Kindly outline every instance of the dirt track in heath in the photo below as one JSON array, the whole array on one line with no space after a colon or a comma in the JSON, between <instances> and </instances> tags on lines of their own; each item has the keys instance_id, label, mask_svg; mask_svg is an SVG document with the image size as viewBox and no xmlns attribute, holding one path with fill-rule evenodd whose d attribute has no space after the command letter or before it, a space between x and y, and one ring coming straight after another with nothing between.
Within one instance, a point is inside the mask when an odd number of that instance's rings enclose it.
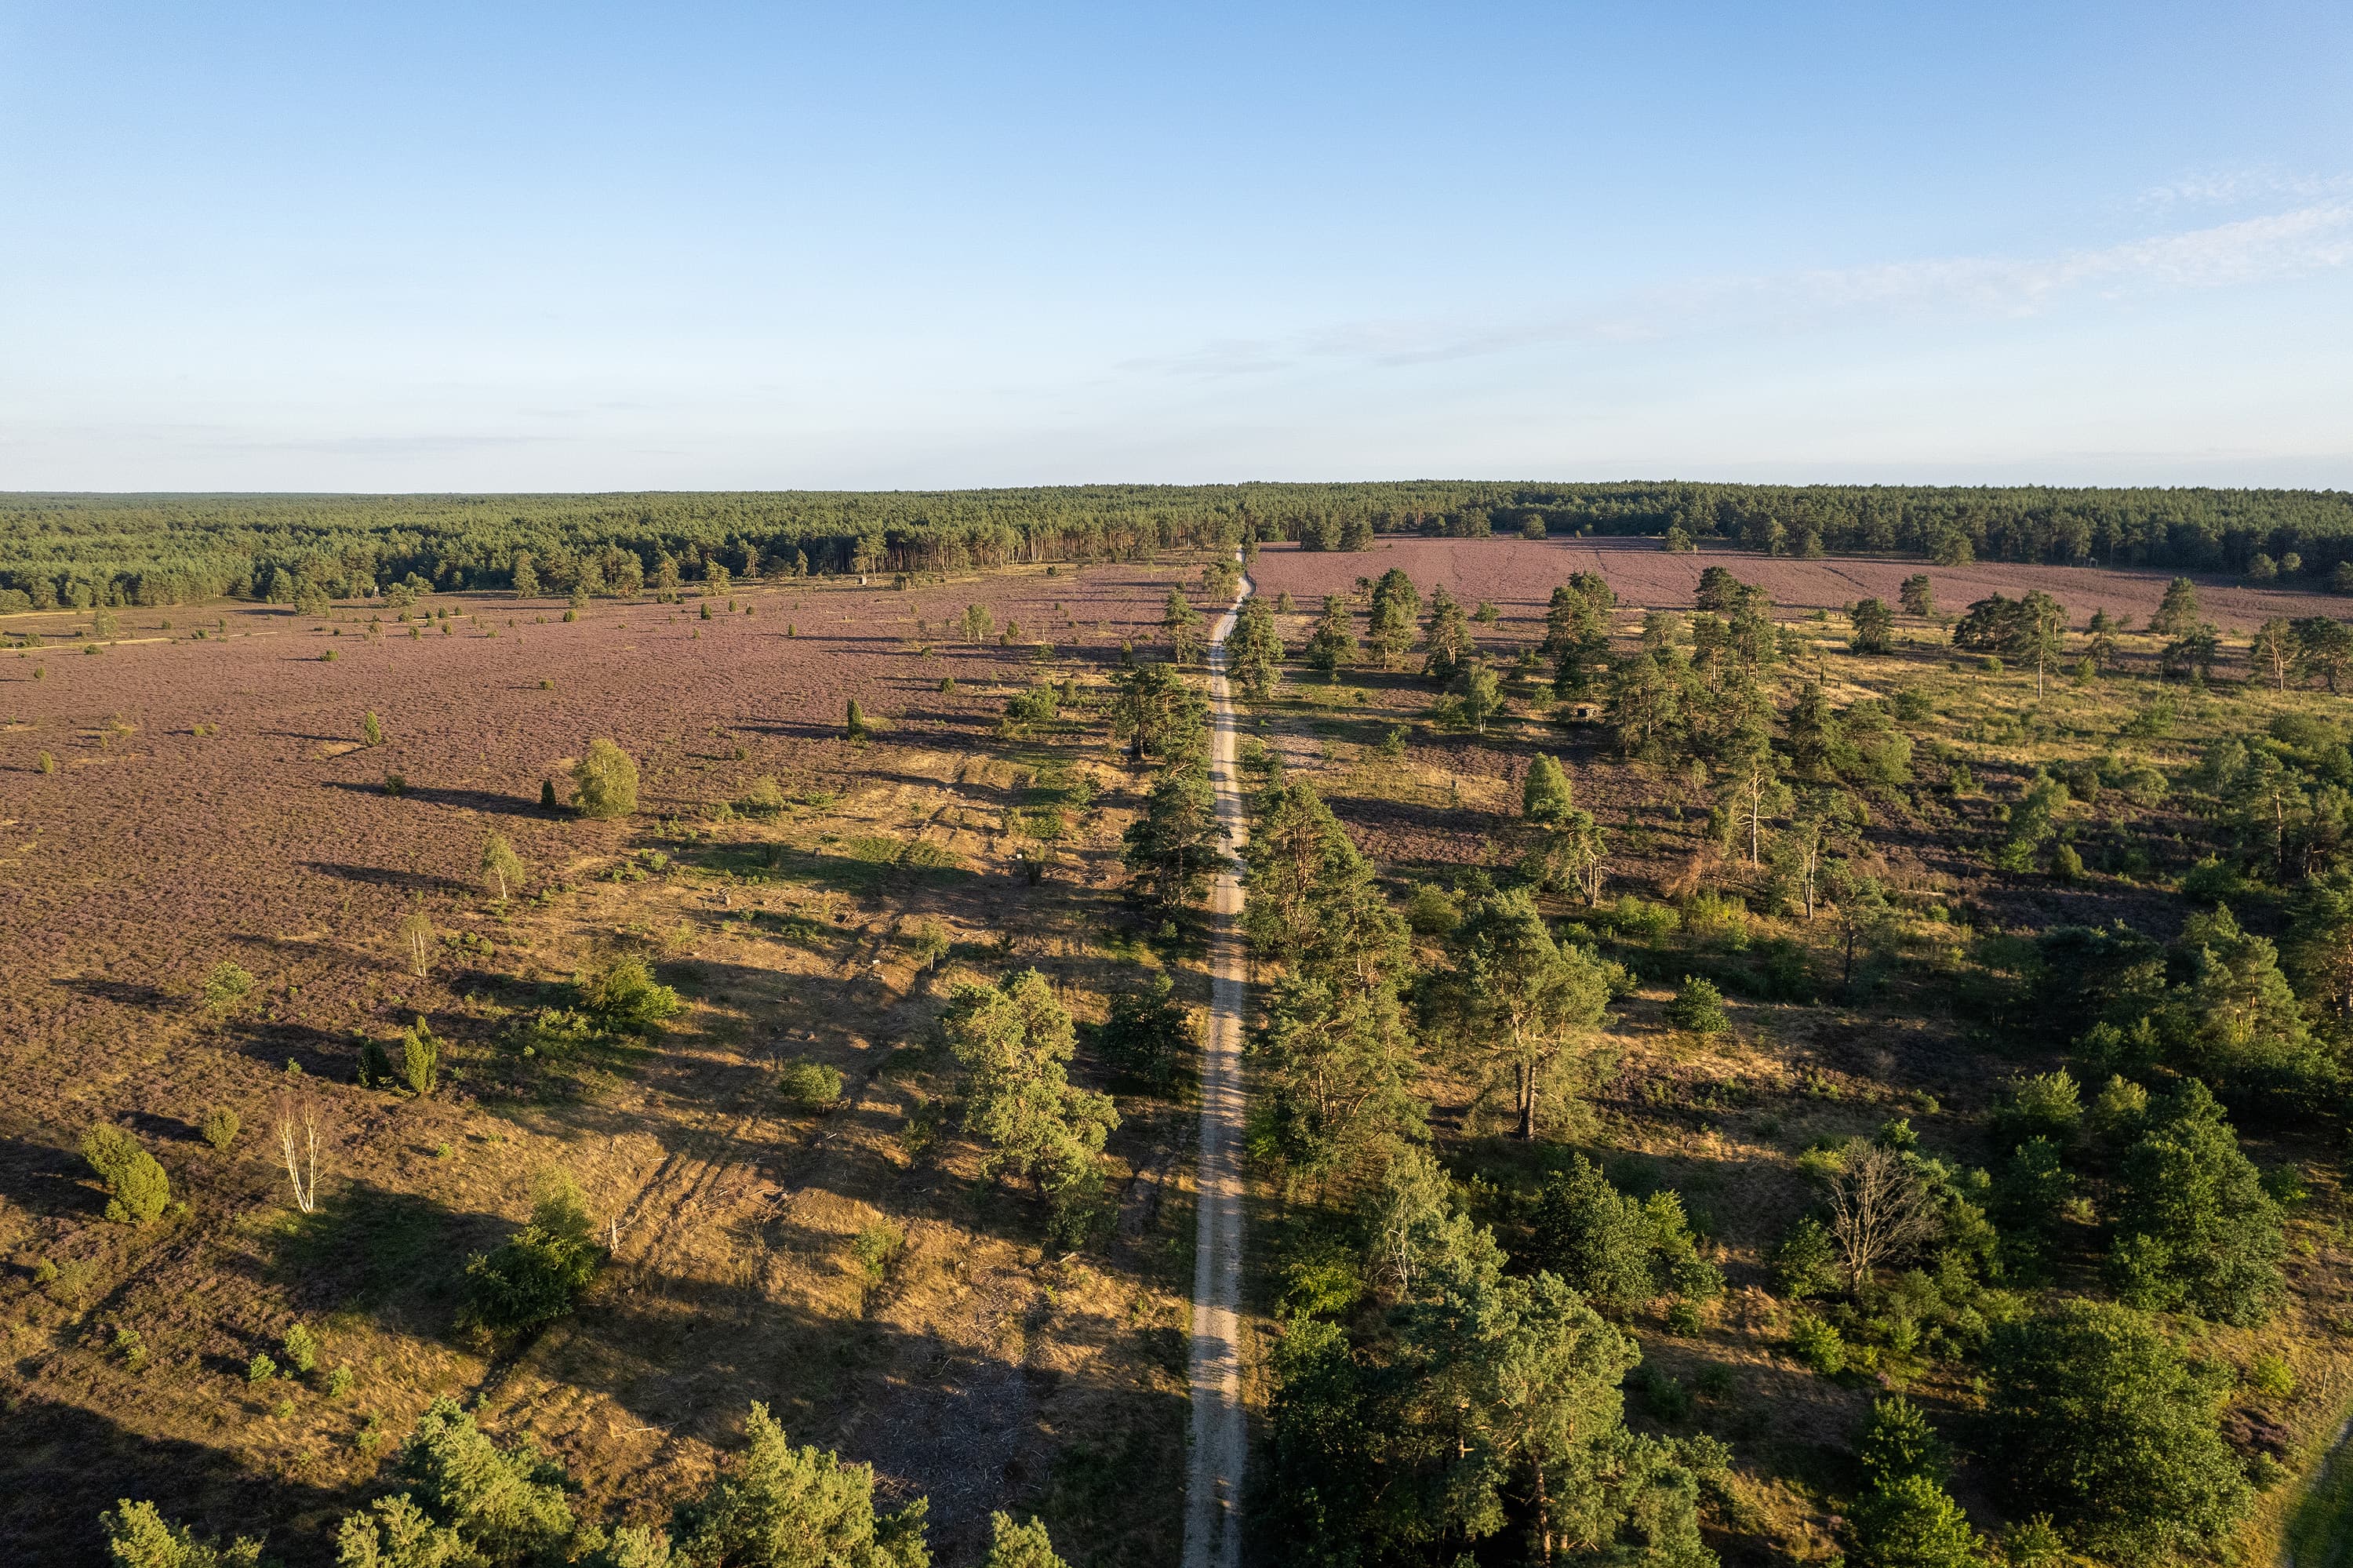
<instances>
[{"instance_id":1,"label":"dirt track in heath","mask_svg":"<svg viewBox=\"0 0 2353 1568\"><path fill-rule=\"evenodd\" d=\"M1240 1562L1241 1506L1248 1439L1240 1381L1242 1193L1240 1158L1244 1119L1240 1054L1248 964L1237 927L1242 900L1239 878L1231 863L1218 875L1212 892L1212 1004L1203 1049L1198 1186L1196 1268L1190 1357L1191 1435L1183 1561L1185 1568L1232 1568ZM1219 822L1237 853L1245 841L1246 824L1238 770L1235 718L1224 670L1224 645L1236 622L1240 599L1214 628L1211 656L1212 768Z\"/></svg>"}]
</instances>

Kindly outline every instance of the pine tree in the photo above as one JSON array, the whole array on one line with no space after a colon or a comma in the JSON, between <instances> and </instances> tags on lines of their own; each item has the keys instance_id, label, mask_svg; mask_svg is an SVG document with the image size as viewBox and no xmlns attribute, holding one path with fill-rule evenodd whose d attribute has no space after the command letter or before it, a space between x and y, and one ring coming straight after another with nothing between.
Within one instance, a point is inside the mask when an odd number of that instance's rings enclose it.
<instances>
[{"instance_id":1,"label":"pine tree","mask_svg":"<svg viewBox=\"0 0 2353 1568\"><path fill-rule=\"evenodd\" d=\"M2189 577L2176 577L2168 583L2159 608L2147 626L2150 632L2167 636L2179 636L2191 630L2199 622L2200 604L2195 584Z\"/></svg>"},{"instance_id":2,"label":"pine tree","mask_svg":"<svg viewBox=\"0 0 2353 1568\"><path fill-rule=\"evenodd\" d=\"M1110 1097L1069 1085L1066 1069L1075 1049L1075 1028L1044 977L1032 969L1006 974L995 987L967 985L958 990L942 1023L950 1049L966 1072L965 1127L988 1149L984 1175L1002 1170L1034 1178L1049 1202L1058 1237L1076 1242L1087 1230L1103 1179L1098 1158L1107 1132L1120 1124Z\"/></svg>"},{"instance_id":3,"label":"pine tree","mask_svg":"<svg viewBox=\"0 0 2353 1568\"><path fill-rule=\"evenodd\" d=\"M1323 609L1306 645L1306 657L1311 665L1326 674L1329 679L1336 680L1338 671L1353 659L1357 647L1346 603L1341 596L1332 594L1324 599Z\"/></svg>"},{"instance_id":4,"label":"pine tree","mask_svg":"<svg viewBox=\"0 0 2353 1568\"><path fill-rule=\"evenodd\" d=\"M1283 647L1271 613L1264 598L1254 596L1244 602L1234 631L1229 637L1225 649L1226 662L1249 700L1262 702L1271 698L1280 679Z\"/></svg>"},{"instance_id":5,"label":"pine tree","mask_svg":"<svg viewBox=\"0 0 2353 1568\"><path fill-rule=\"evenodd\" d=\"M844 1464L835 1453L807 1446L796 1449L763 1403L751 1404L746 1447L733 1457L702 1498L680 1509L678 1553L685 1562L734 1568L928 1568L931 1559L925 1542L928 1505L922 1498L895 1513L879 1513L874 1506L872 1469L865 1464Z\"/></svg>"},{"instance_id":6,"label":"pine tree","mask_svg":"<svg viewBox=\"0 0 2353 1568\"><path fill-rule=\"evenodd\" d=\"M1214 789L1198 760L1186 759L1165 768L1148 793L1142 814L1125 832L1125 862L1139 897L1148 906L1166 915L1199 900L1218 865L1224 835L1217 821Z\"/></svg>"},{"instance_id":7,"label":"pine tree","mask_svg":"<svg viewBox=\"0 0 2353 1568\"><path fill-rule=\"evenodd\" d=\"M1525 890L1484 896L1472 905L1458 932L1453 961L1430 982L1432 1011L1451 1031L1458 1047L1472 1062L1506 1075L1511 1082L1518 1137L1534 1139L1544 1086L1577 1045L1602 1019L1611 990L1612 969L1582 948L1559 946Z\"/></svg>"}]
</instances>

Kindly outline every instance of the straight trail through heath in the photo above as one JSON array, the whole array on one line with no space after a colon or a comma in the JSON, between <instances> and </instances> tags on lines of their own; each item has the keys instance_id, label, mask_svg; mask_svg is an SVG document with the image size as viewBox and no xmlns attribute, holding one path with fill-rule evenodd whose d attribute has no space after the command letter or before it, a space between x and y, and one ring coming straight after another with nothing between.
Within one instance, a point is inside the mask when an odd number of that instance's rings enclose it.
<instances>
[{"instance_id":1,"label":"straight trail through heath","mask_svg":"<svg viewBox=\"0 0 2353 1568\"><path fill-rule=\"evenodd\" d=\"M1240 1513L1248 1436L1240 1394L1240 1328L1242 1203L1239 1155L1244 1123L1240 1048L1248 962L1237 922L1242 896L1237 861L1226 858L1211 890L1211 1008L1202 1052L1200 1134L1197 1186L1197 1253L1189 1361L1190 1442L1183 1568L1237 1568L1240 1561ZM1210 643L1211 766L1219 823L1234 853L1242 847L1246 827L1237 766L1237 733L1226 671L1225 644L1254 585L1245 576L1240 594L1213 629Z\"/></svg>"}]
</instances>

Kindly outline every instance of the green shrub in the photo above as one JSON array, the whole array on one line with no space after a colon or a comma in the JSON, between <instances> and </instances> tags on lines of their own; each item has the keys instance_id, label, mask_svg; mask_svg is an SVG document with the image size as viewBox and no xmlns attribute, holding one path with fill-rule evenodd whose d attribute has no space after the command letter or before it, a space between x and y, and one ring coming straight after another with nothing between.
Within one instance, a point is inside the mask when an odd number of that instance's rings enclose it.
<instances>
[{"instance_id":1,"label":"green shrub","mask_svg":"<svg viewBox=\"0 0 2353 1568\"><path fill-rule=\"evenodd\" d=\"M1679 1028L1705 1037L1723 1033L1731 1024L1720 990L1705 979L1687 976L1664 1011L1667 1021Z\"/></svg>"},{"instance_id":2,"label":"green shrub","mask_svg":"<svg viewBox=\"0 0 2353 1568\"><path fill-rule=\"evenodd\" d=\"M1415 932L1426 935L1445 935L1451 932L1461 921L1459 903L1443 889L1429 884L1420 884L1415 887L1407 903L1405 913L1409 924Z\"/></svg>"},{"instance_id":3,"label":"green shrub","mask_svg":"<svg viewBox=\"0 0 2353 1568\"><path fill-rule=\"evenodd\" d=\"M2005 1501L2016 1510L2047 1509L2070 1543L2105 1561L2135 1563L2205 1556L2232 1539L2253 1499L2241 1463L2220 1433L2217 1416L2229 1380L2228 1370L2193 1365L2154 1323L2124 1307L2072 1299L2038 1317L1997 1328L1989 1354L1988 1455L2007 1484Z\"/></svg>"},{"instance_id":4,"label":"green shrub","mask_svg":"<svg viewBox=\"0 0 2353 1568\"><path fill-rule=\"evenodd\" d=\"M786 1062L779 1072L777 1085L780 1095L789 1103L807 1113L828 1108L840 1099L844 1086L843 1075L837 1068L804 1056Z\"/></svg>"},{"instance_id":5,"label":"green shrub","mask_svg":"<svg viewBox=\"0 0 2353 1568\"><path fill-rule=\"evenodd\" d=\"M862 1271L870 1280L879 1282L887 1275L891 1265L905 1248L905 1236L902 1231L886 1222L877 1222L862 1228L853 1241L853 1253Z\"/></svg>"},{"instance_id":6,"label":"green shrub","mask_svg":"<svg viewBox=\"0 0 2353 1568\"><path fill-rule=\"evenodd\" d=\"M657 981L642 956L624 955L616 958L592 974L575 980L582 1005L601 1027L623 1033L644 1034L685 1009L676 991Z\"/></svg>"},{"instance_id":7,"label":"green shrub","mask_svg":"<svg viewBox=\"0 0 2353 1568\"><path fill-rule=\"evenodd\" d=\"M116 1509L101 1514L100 1526L106 1540L108 1561L116 1568L260 1568L261 1541L240 1536L225 1545L164 1520L152 1502L120 1499Z\"/></svg>"},{"instance_id":8,"label":"green shrub","mask_svg":"<svg viewBox=\"0 0 2353 1568\"><path fill-rule=\"evenodd\" d=\"M541 1176L531 1221L513 1237L493 1252L470 1258L466 1269L470 1298L464 1317L470 1324L492 1330L519 1332L533 1329L570 1312L579 1293L591 1282L603 1259L581 1192L568 1173L555 1168Z\"/></svg>"},{"instance_id":9,"label":"green shrub","mask_svg":"<svg viewBox=\"0 0 2353 1568\"><path fill-rule=\"evenodd\" d=\"M257 1385L268 1382L277 1375L278 1366L275 1361L265 1352L257 1352L248 1364L246 1374L248 1383Z\"/></svg>"},{"instance_id":10,"label":"green shrub","mask_svg":"<svg viewBox=\"0 0 2353 1568\"><path fill-rule=\"evenodd\" d=\"M353 1385L354 1376L349 1365L341 1365L332 1370L328 1379L326 1392L330 1398L340 1399L347 1395Z\"/></svg>"},{"instance_id":11,"label":"green shrub","mask_svg":"<svg viewBox=\"0 0 2353 1568\"><path fill-rule=\"evenodd\" d=\"M1822 1296L1836 1290L1841 1283L1836 1242L1827 1227L1817 1220L1808 1216L1798 1221L1774 1252L1773 1266L1777 1289L1784 1296L1797 1301Z\"/></svg>"},{"instance_id":12,"label":"green shrub","mask_svg":"<svg viewBox=\"0 0 2353 1568\"><path fill-rule=\"evenodd\" d=\"M87 1129L81 1140L81 1153L110 1190L105 1216L115 1223L144 1224L161 1216L170 1200L169 1178L162 1166L127 1131L100 1122Z\"/></svg>"},{"instance_id":13,"label":"green shrub","mask_svg":"<svg viewBox=\"0 0 2353 1568\"><path fill-rule=\"evenodd\" d=\"M1848 1360L1846 1345L1836 1326L1813 1314L1801 1309L1791 1312L1789 1332L1791 1351L1795 1358L1810 1370L1823 1376L1834 1375L1845 1369Z\"/></svg>"},{"instance_id":14,"label":"green shrub","mask_svg":"<svg viewBox=\"0 0 2353 1568\"><path fill-rule=\"evenodd\" d=\"M2293 1371L2284 1360L2274 1354L2263 1354L2256 1357L2248 1368L2243 1380L2249 1389L2266 1402L2275 1404L2285 1401L2294 1393L2296 1383Z\"/></svg>"},{"instance_id":15,"label":"green shrub","mask_svg":"<svg viewBox=\"0 0 2353 1568\"><path fill-rule=\"evenodd\" d=\"M286 1363L297 1375L309 1375L317 1365L318 1344L315 1338L304 1324L297 1322L287 1330L281 1341L281 1350Z\"/></svg>"},{"instance_id":16,"label":"green shrub","mask_svg":"<svg viewBox=\"0 0 2353 1568\"><path fill-rule=\"evenodd\" d=\"M440 1055L440 1044L430 1031L422 1016L418 1015L412 1025L403 1033L401 1044L401 1077L412 1092L418 1097L427 1097L434 1092L438 1080L438 1067Z\"/></svg>"},{"instance_id":17,"label":"green shrub","mask_svg":"<svg viewBox=\"0 0 2353 1568\"><path fill-rule=\"evenodd\" d=\"M240 1120L236 1111L227 1107L215 1107L207 1111L201 1128L203 1139L216 1151L227 1152L234 1143L240 1129Z\"/></svg>"},{"instance_id":18,"label":"green shrub","mask_svg":"<svg viewBox=\"0 0 2353 1568\"><path fill-rule=\"evenodd\" d=\"M746 789L738 808L746 814L764 818L776 816L784 810L787 803L785 794L776 779L772 777L764 776L755 779Z\"/></svg>"},{"instance_id":19,"label":"green shrub","mask_svg":"<svg viewBox=\"0 0 2353 1568\"><path fill-rule=\"evenodd\" d=\"M216 1018L224 1017L235 1011L253 988L256 980L250 973L233 963L225 961L216 964L208 973L202 988L202 998L208 1011Z\"/></svg>"},{"instance_id":20,"label":"green shrub","mask_svg":"<svg viewBox=\"0 0 2353 1568\"><path fill-rule=\"evenodd\" d=\"M586 754L574 767L575 807L583 816L594 819L616 819L630 815L637 808L639 775L634 760L609 738L598 738L591 742Z\"/></svg>"}]
</instances>

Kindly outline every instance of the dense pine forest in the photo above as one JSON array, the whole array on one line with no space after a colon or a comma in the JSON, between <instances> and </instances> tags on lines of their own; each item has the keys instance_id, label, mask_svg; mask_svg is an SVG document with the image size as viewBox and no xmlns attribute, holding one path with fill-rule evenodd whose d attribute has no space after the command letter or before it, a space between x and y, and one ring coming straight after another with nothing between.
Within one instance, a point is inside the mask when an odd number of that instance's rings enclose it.
<instances>
[{"instance_id":1,"label":"dense pine forest","mask_svg":"<svg viewBox=\"0 0 2353 1568\"><path fill-rule=\"evenodd\" d=\"M1973 558L2327 577L2353 556L2353 494L2331 491L1776 486L1662 482L1414 482L1389 483L1091 486L958 492L800 492L575 495L16 495L0 503L0 610L106 604L163 606L227 595L291 603L366 594L403 584L444 590L529 585L584 598L762 577L954 570L1030 561L1140 559L1158 550L1281 538L1318 549L1358 548L1374 535L1653 535L1800 556L1825 551L1915 554L1947 564Z\"/></svg>"}]
</instances>

